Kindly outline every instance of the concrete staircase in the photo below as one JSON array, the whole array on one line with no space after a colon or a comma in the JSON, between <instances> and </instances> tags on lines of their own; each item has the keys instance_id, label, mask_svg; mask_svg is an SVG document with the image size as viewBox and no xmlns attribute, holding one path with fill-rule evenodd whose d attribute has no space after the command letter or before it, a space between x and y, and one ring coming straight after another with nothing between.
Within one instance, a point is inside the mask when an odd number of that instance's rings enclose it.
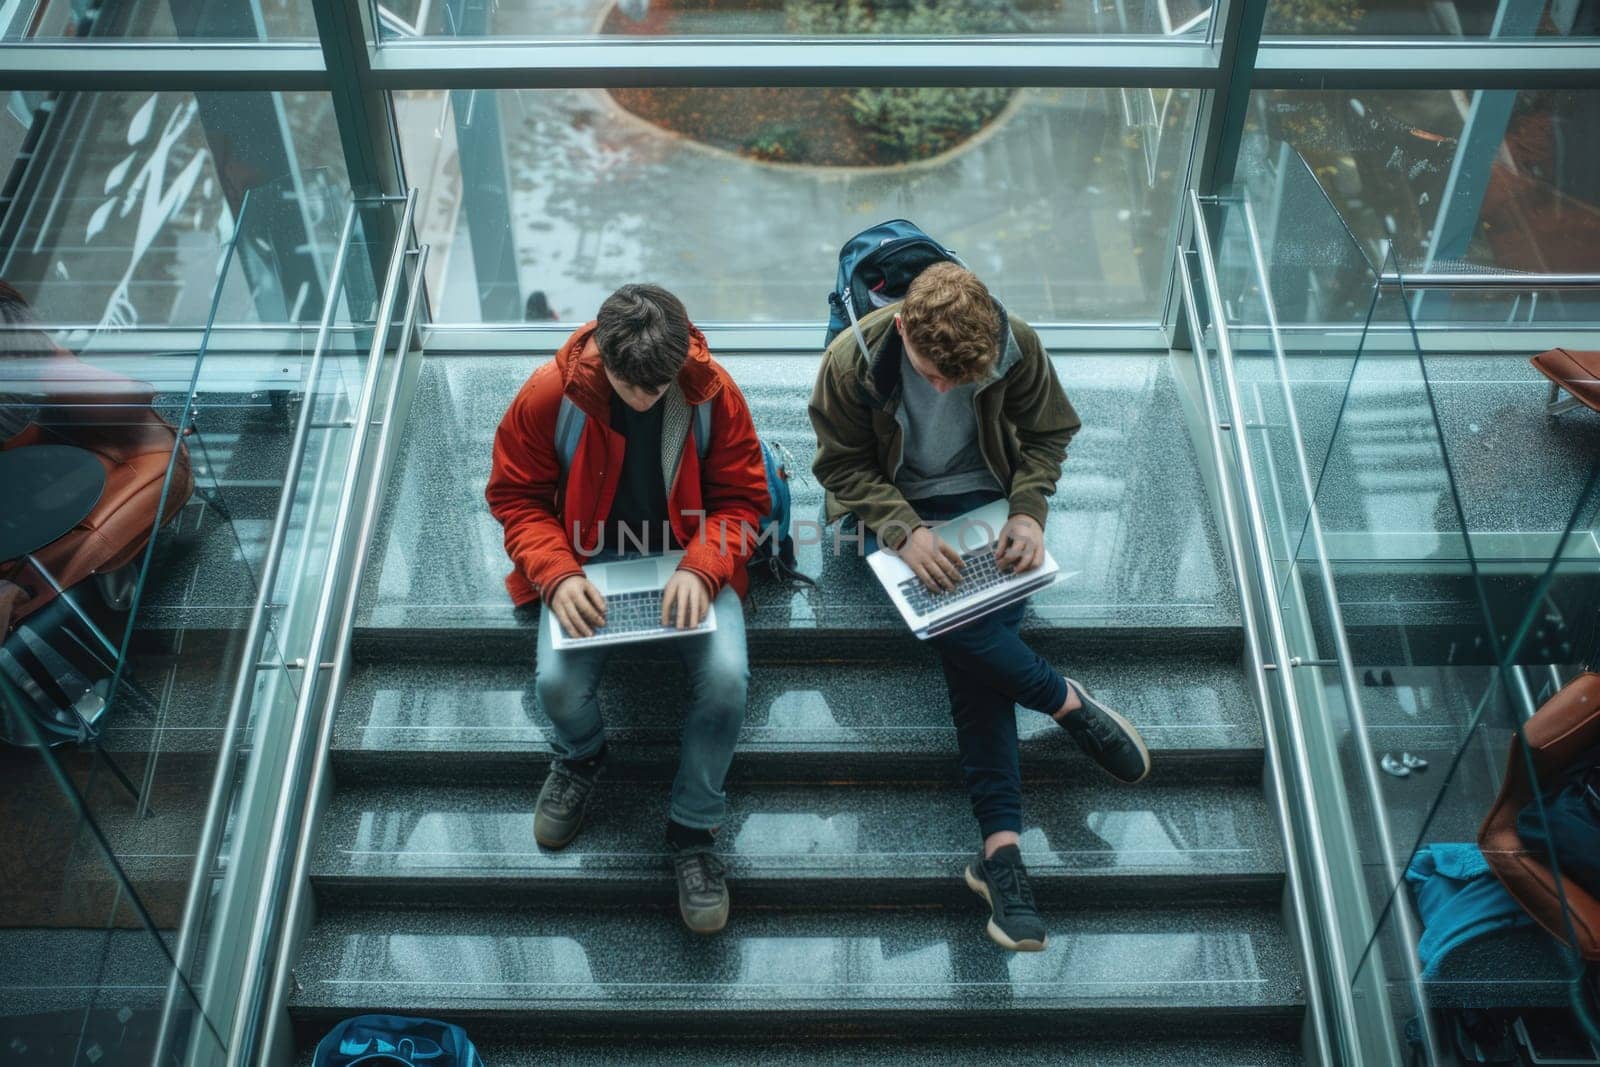
<instances>
[{"instance_id":1,"label":"concrete staircase","mask_svg":"<svg viewBox=\"0 0 1600 1067\"><path fill-rule=\"evenodd\" d=\"M1024 849L1052 935L1048 952L1013 957L984 936L985 911L959 879L978 837L957 772L947 697L931 652L907 635L860 561L805 548L801 568L822 579L814 593L757 582L748 617L753 685L719 844L729 860L734 916L721 936L698 940L680 927L661 833L681 718L678 666L635 652L616 655L601 692L614 758L584 833L563 853L542 853L531 839L532 805L550 753L548 726L530 693L535 616L514 614L499 582L507 565L481 497L494 425L533 362L500 356L427 361L375 543L355 643L357 665L337 712L332 758L335 784L310 869L319 912L298 960L290 1008L303 1052L339 1017L375 1010L431 1015L467 1024L492 1064L595 1063L966 1063L995 1052L1025 1063L1298 1063L1303 1006L1296 952L1279 916L1285 874L1275 815L1262 792L1262 727L1241 672L1238 611L1165 358L1062 357L1057 369L1084 418L1048 530L1052 551L1075 576L1034 599L1025 628L1039 648L1140 724L1155 757L1151 780L1133 789L1112 784L1044 717L1020 710L1026 789ZM808 469L812 446L804 405L814 359L752 356L725 360L751 402L758 428ZM795 477L796 516L816 515L819 490Z\"/></svg>"}]
</instances>

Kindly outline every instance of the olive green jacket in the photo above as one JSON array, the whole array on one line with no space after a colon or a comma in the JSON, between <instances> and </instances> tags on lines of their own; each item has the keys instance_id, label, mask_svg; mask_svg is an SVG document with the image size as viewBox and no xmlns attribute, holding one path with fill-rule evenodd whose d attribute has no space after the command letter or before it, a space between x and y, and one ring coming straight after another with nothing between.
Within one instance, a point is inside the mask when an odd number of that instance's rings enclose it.
<instances>
[{"instance_id":1,"label":"olive green jacket","mask_svg":"<svg viewBox=\"0 0 1600 1067\"><path fill-rule=\"evenodd\" d=\"M863 357L852 330L842 330L824 354L808 409L818 443L812 471L826 491L826 522L852 512L885 543L896 548L921 520L893 483L903 458L906 421L901 408L901 344L893 322L899 303L873 311L859 322L872 360ZM1001 355L988 381L974 393L980 450L990 471L1007 491L1012 515L1028 515L1044 526L1069 442L1082 424L1056 376L1050 359L1031 326L1002 310Z\"/></svg>"}]
</instances>

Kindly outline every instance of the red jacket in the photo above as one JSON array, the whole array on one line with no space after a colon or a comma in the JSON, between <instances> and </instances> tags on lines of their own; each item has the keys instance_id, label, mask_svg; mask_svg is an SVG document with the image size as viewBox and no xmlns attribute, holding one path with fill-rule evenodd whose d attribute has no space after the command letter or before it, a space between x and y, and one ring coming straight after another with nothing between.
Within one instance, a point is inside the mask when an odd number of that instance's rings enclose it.
<instances>
[{"instance_id":1,"label":"red jacket","mask_svg":"<svg viewBox=\"0 0 1600 1067\"><path fill-rule=\"evenodd\" d=\"M621 471L625 438L610 428L612 389L603 369L591 322L573 333L551 361L539 367L519 391L497 429L486 496L491 513L504 528L504 546L515 567L506 582L513 601L520 607L582 568L573 542L594 546L612 505ZM662 444L683 449L673 482L666 490L672 530L686 551L681 567L704 579L714 595L729 582L742 597L749 588L745 565L770 502L760 444L745 400L727 372L711 358L702 333L691 327L689 355L676 381L689 405L711 401L711 439L703 465L689 429L686 440ZM554 431L563 394L587 415L562 492Z\"/></svg>"}]
</instances>

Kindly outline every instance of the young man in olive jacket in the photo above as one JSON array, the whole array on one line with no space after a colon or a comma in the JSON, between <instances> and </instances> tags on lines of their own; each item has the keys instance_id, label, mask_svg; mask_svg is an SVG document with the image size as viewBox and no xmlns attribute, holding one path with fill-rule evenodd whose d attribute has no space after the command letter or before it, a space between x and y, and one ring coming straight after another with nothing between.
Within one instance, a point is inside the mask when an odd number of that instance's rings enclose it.
<instances>
[{"instance_id":1,"label":"young man in olive jacket","mask_svg":"<svg viewBox=\"0 0 1600 1067\"><path fill-rule=\"evenodd\" d=\"M1043 529L1069 441L1081 425L1035 332L1024 322L1008 315L971 271L943 262L920 273L901 302L876 310L859 322L868 352L863 354L852 330L843 332L825 352L808 410L819 444L812 470L826 490L826 520L850 516L900 556L931 591L953 588L960 578L960 557L928 527L1004 497L1011 514L997 541L996 560L1001 569L1025 571L1043 564ZM932 639L946 676L964 778L983 839L982 849L965 870L965 881L992 907L987 933L1008 950L1042 950L1047 938L1020 855L1021 795L1015 704L1052 716L1100 766L1119 782L1136 783L1149 773L1149 752L1134 726L1032 650L1018 635L1025 604L1020 601Z\"/></svg>"}]
</instances>

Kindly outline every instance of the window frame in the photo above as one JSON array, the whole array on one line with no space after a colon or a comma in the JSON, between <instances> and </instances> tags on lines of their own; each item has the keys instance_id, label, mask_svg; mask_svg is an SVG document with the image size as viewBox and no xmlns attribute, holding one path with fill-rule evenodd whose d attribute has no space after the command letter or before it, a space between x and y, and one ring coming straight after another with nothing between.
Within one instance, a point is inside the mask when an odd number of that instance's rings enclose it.
<instances>
[{"instance_id":1,"label":"window frame","mask_svg":"<svg viewBox=\"0 0 1600 1067\"><path fill-rule=\"evenodd\" d=\"M977 36L942 39L689 37L643 41L625 38L381 38L377 0L316 0L318 41L242 41L16 40L0 43L0 89L73 91L198 90L324 90L331 93L351 183L357 190L398 196L406 187L391 93L403 90L583 88L623 87L1009 85L1088 88L1187 88L1201 91L1185 186L1210 196L1231 180L1252 91L1262 89L1491 89L1594 88L1600 64L1600 40L1459 38L1261 37L1270 0L1218 0L1205 34L1171 39L1147 36ZM1158 320L1146 325L1042 323L1060 337L1079 329L1100 342L1122 333L1142 349L1153 325L1172 343L1184 340L1174 285L1169 280ZM800 324L775 324L768 335L779 344L799 335ZM764 326L726 324L742 336L758 336Z\"/></svg>"}]
</instances>

